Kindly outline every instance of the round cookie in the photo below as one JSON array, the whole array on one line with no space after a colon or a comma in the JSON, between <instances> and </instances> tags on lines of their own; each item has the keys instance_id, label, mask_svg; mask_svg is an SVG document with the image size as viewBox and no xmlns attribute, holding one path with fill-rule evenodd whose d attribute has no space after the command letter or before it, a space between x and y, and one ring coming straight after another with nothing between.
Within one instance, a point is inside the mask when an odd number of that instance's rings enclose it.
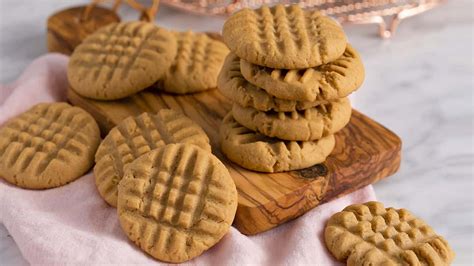
<instances>
[{"instance_id":1,"label":"round cookie","mask_svg":"<svg viewBox=\"0 0 474 266\"><path fill-rule=\"evenodd\" d=\"M404 209L384 208L384 204L377 202L369 202L362 204L356 204L348 206L344 210L333 215L327 223L325 230L325 242L330 252L340 261L345 262L349 265L450 265L455 255L446 240L442 237L436 234L430 226Z\"/></svg>"},{"instance_id":2,"label":"round cookie","mask_svg":"<svg viewBox=\"0 0 474 266\"><path fill-rule=\"evenodd\" d=\"M318 100L329 101L336 99L345 97L360 87L363 82L365 74L363 65L360 57L356 50L348 43L346 49L342 56L335 60L326 64L311 68L305 69L275 69L256 65L241 59L241 70L243 77L251 83L263 89L269 94L282 99L314 102Z\"/></svg>"},{"instance_id":3,"label":"round cookie","mask_svg":"<svg viewBox=\"0 0 474 266\"><path fill-rule=\"evenodd\" d=\"M80 96L101 100L113 100L126 97L142 90L152 85L158 80L163 77L173 61L176 54L177 44L175 37L169 32L151 23L143 22L128 22L109 25L100 29L86 38L74 51L70 59L67 74L71 86Z\"/></svg>"},{"instance_id":4,"label":"round cookie","mask_svg":"<svg viewBox=\"0 0 474 266\"><path fill-rule=\"evenodd\" d=\"M46 189L64 185L78 178L88 171L93 164L95 153L100 141L100 132L98 126L93 117L81 108L73 107L66 103L41 103L7 122L0 130L0 176L10 183L23 188L34 189Z\"/></svg>"},{"instance_id":5,"label":"round cookie","mask_svg":"<svg viewBox=\"0 0 474 266\"><path fill-rule=\"evenodd\" d=\"M241 58L251 63L273 68L286 69L297 69L313 67L333 61L340 57L345 49L347 40L342 28L332 19L321 14L317 11L304 10L297 5L286 6L279 4L272 7L264 6L254 10L246 8L234 13L225 23L223 27L223 38L228 47Z\"/></svg>"},{"instance_id":6,"label":"round cookie","mask_svg":"<svg viewBox=\"0 0 474 266\"><path fill-rule=\"evenodd\" d=\"M110 131L100 145L95 156L95 160L96 164L94 168L95 180L100 196L110 205L115 207L117 203L117 186L120 181L127 166L134 160L140 156L152 150L171 143L185 143L194 144L206 150L211 151L208 137L201 127L184 115L170 109L162 109L156 114L144 113L135 117L128 117Z\"/></svg>"},{"instance_id":7,"label":"round cookie","mask_svg":"<svg viewBox=\"0 0 474 266\"><path fill-rule=\"evenodd\" d=\"M228 232L233 221L237 207L237 192L236 187L226 167L213 154L194 145L186 144L170 144L152 151L136 159L126 170L124 178L119 185L118 204L117 208L120 223L126 235L139 247L153 257L163 261L177 263L192 259L213 246Z\"/></svg>"},{"instance_id":8,"label":"round cookie","mask_svg":"<svg viewBox=\"0 0 474 266\"><path fill-rule=\"evenodd\" d=\"M250 83L242 76L240 66L240 58L231 52L225 60L225 61L218 78L218 87L223 94L228 98L234 101L244 107L251 107L261 111L274 111L289 112L297 110L303 110L325 103L325 101L315 101L311 102L305 101L296 101L281 99L275 97L269 94L262 89L257 87Z\"/></svg>"},{"instance_id":9,"label":"round cookie","mask_svg":"<svg viewBox=\"0 0 474 266\"><path fill-rule=\"evenodd\" d=\"M210 89L215 89L217 86L217 77L222 66L225 58L229 52L228 48L222 42L209 38L205 33L181 32L174 33L177 40L177 53L174 62L167 72L164 78L161 90L172 93L181 94L191 93L203 91Z\"/></svg>"},{"instance_id":10,"label":"round cookie","mask_svg":"<svg viewBox=\"0 0 474 266\"><path fill-rule=\"evenodd\" d=\"M230 160L239 165L250 170L269 173L296 170L306 168L325 161L335 146L335 139L332 134L319 140L311 141L286 141L268 137L250 130L236 122L230 111L224 119L221 125L220 130L221 150Z\"/></svg>"},{"instance_id":11,"label":"round cookie","mask_svg":"<svg viewBox=\"0 0 474 266\"><path fill-rule=\"evenodd\" d=\"M283 140L304 141L316 140L335 133L340 130L349 122L351 115L351 106L348 98L342 98L329 103L301 111L287 112L264 112L248 107L243 107L234 103L232 109L233 117L241 124L246 127L269 137L275 137Z\"/></svg>"}]
</instances>

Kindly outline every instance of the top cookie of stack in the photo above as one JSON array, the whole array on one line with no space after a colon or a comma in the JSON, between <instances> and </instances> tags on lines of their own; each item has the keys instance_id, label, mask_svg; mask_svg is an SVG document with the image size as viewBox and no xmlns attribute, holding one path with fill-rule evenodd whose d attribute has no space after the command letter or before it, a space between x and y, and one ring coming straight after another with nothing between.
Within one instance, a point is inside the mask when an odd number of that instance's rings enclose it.
<instances>
[{"instance_id":1,"label":"top cookie of stack","mask_svg":"<svg viewBox=\"0 0 474 266\"><path fill-rule=\"evenodd\" d=\"M137 22L116 23L102 28L90 35L76 48L71 56L68 68L68 78L72 89L82 96L89 98L101 100L114 100L130 96L147 88L152 87L168 92L181 94L197 92L216 88L217 78L218 73L229 50L223 43L209 38L205 33L181 32L170 32L151 23Z\"/></svg>"},{"instance_id":2,"label":"top cookie of stack","mask_svg":"<svg viewBox=\"0 0 474 266\"><path fill-rule=\"evenodd\" d=\"M223 40L231 50L218 77L218 86L223 94L234 101L232 112L224 120L221 130L222 150L230 159L248 169L267 172L274 172L301 169L324 161L334 147L334 134L340 130L350 121L351 107L347 96L360 87L364 78L364 67L356 50L349 44L341 27L334 21L316 11L304 10L297 5L277 5L272 7L264 6L256 10L244 9L233 14L225 23L223 29ZM260 156L274 158L257 164L254 159Z\"/></svg>"}]
</instances>

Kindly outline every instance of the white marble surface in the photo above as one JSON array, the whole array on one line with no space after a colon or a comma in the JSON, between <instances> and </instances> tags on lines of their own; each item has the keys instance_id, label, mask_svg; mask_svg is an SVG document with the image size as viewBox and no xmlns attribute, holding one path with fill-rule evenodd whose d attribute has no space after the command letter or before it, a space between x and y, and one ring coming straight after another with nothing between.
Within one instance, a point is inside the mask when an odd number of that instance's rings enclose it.
<instances>
[{"instance_id":1,"label":"white marble surface","mask_svg":"<svg viewBox=\"0 0 474 266\"><path fill-rule=\"evenodd\" d=\"M363 56L367 75L364 85L355 95L357 108L397 133L403 139L403 159L400 171L395 175L374 185L378 198L388 206L405 207L424 219L449 241L457 254L455 265L473 265L474 241L474 175L474 131L473 62L474 10L472 1L451 0L444 6L403 22L394 38L386 41L376 38L374 26L357 26L345 27L350 39ZM0 83L12 82L30 61L45 52L45 22L48 15L60 8L87 1L21 0L0 0ZM223 23L221 18L209 18L185 14L172 9L163 8L159 14L158 23L169 28L218 31ZM27 264L6 229L0 223L0 265L18 265ZM121 11L126 19L134 19L137 15L126 10Z\"/></svg>"}]
</instances>

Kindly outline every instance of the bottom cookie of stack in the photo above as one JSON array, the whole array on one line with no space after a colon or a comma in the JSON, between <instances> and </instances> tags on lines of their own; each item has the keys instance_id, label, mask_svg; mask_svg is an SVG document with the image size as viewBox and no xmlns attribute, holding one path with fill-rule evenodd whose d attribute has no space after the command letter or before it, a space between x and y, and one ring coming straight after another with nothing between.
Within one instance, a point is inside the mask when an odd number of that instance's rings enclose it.
<instances>
[{"instance_id":1,"label":"bottom cookie of stack","mask_svg":"<svg viewBox=\"0 0 474 266\"><path fill-rule=\"evenodd\" d=\"M250 170L265 172L279 172L295 170L306 168L325 161L334 148L335 144L335 140L334 135L329 135L320 139L312 141L291 141L268 137L253 131L239 124L230 112L226 116L223 121L220 128L221 150L230 160L239 165Z\"/></svg>"}]
</instances>

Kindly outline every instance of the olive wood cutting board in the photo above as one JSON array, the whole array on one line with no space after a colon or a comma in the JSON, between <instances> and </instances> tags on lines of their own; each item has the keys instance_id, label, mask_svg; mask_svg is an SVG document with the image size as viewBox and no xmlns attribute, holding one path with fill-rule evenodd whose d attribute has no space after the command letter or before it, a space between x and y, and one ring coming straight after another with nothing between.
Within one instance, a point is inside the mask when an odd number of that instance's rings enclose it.
<instances>
[{"instance_id":1,"label":"olive wood cutting board","mask_svg":"<svg viewBox=\"0 0 474 266\"><path fill-rule=\"evenodd\" d=\"M299 216L318 205L349 193L395 173L399 169L400 159L401 141L398 136L381 125L354 109L349 125L336 134L336 147L326 162L303 170L271 174L254 172L244 169L229 161L221 152L219 146L219 126L223 118L231 109L231 102L217 90L187 95L174 95L148 90L118 101L99 101L83 98L70 89L67 97L72 104L83 108L95 117L104 135L119 122L131 115L135 116L144 112L156 112L164 107L180 111L199 124L209 136L213 152L227 167L236 184L239 195L238 206L234 226L241 232L248 235L256 234L270 229Z\"/></svg>"}]
</instances>

